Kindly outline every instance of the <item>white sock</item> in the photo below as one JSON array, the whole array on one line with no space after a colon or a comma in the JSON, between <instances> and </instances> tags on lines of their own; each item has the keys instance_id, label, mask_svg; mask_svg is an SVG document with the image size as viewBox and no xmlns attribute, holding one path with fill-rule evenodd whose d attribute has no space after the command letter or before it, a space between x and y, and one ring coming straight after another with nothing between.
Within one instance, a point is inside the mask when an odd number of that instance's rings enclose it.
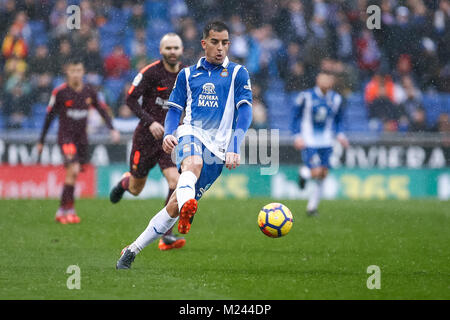
<instances>
[{"instance_id":1,"label":"white sock","mask_svg":"<svg viewBox=\"0 0 450 320\"><path fill-rule=\"evenodd\" d=\"M179 211L187 200L195 198L195 185L197 181L197 178L193 172L189 171L186 171L181 173L179 177L176 189L176 194L178 205Z\"/></svg>"},{"instance_id":2,"label":"white sock","mask_svg":"<svg viewBox=\"0 0 450 320\"><path fill-rule=\"evenodd\" d=\"M299 175L306 180L310 179L311 177L311 170L306 166L300 166L299 169Z\"/></svg>"},{"instance_id":3,"label":"white sock","mask_svg":"<svg viewBox=\"0 0 450 320\"><path fill-rule=\"evenodd\" d=\"M178 217L174 218L170 217L165 206L161 211L156 214L150 221L148 227L144 231L130 246L130 250L136 254L140 252L144 248L151 243L163 235L168 230L174 225L178 218Z\"/></svg>"},{"instance_id":4,"label":"white sock","mask_svg":"<svg viewBox=\"0 0 450 320\"><path fill-rule=\"evenodd\" d=\"M323 179L313 179L314 183L314 187L312 193L310 194L307 206L307 211L312 211L317 210L319 204L321 199L323 186Z\"/></svg>"}]
</instances>

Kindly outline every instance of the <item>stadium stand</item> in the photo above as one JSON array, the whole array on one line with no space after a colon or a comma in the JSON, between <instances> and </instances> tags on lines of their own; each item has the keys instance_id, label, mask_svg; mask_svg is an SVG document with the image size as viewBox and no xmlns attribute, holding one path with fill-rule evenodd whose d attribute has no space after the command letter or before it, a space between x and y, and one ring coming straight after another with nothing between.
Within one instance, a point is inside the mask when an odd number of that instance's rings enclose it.
<instances>
[{"instance_id":1,"label":"stadium stand","mask_svg":"<svg viewBox=\"0 0 450 320\"><path fill-rule=\"evenodd\" d=\"M177 32L187 42L190 60L185 64L194 64L201 50L199 40L196 49L189 37L189 28L194 27L200 36L202 26L195 24L195 17L201 16L202 20L223 19L230 25L232 38L239 39L239 49L230 51L239 55L230 57L248 66L253 83L261 86L263 94L262 99L267 109L267 127L280 129L281 135L289 135L285 117L290 113L298 91L291 84L286 91L288 82L298 78L292 77L295 63L301 63L305 79L302 87L314 85L311 81L320 68L331 68L343 81L337 90L345 96L346 109L344 119L344 127L347 132L367 132L375 129L370 126L367 106L364 100L365 85L374 73L382 70L389 73L399 87L403 77L411 77L415 85L421 93L421 103L425 110L427 127L431 130L442 113L450 113L450 90L449 86L450 70L450 17L448 1L408 1L386 2L382 26L396 39L411 44L402 46L378 35L376 30L370 31L365 27L365 15L362 9L368 1L311 1L301 0L279 1L245 1L245 11L240 1L230 0L225 4L219 0L190 3L184 0L112 1L82 1L48 0L44 6L38 1L15 1L13 9L7 8L6 1L0 2L0 17L10 17L1 19L0 37L2 48L0 63L0 84L2 88L0 96L0 131L8 130L10 115L4 106L7 98L11 93L10 85L15 78L34 87L36 83L34 72L28 65L38 45L47 44L51 58L57 58L60 40L67 39L73 43L78 30L68 30L65 26L67 16L61 10L71 4L80 5L83 9L81 23L90 25L89 38L97 39L101 56L105 60L118 45L123 47L126 55L133 60L136 49L138 27L144 30L148 64L159 56L159 40L166 32ZM97 70L103 91L109 103L118 100L125 84L133 78L139 68L135 66L119 78L107 78L104 70ZM45 113L45 104L32 102L31 112L23 122L21 130L33 131L40 129ZM60 84L65 79L49 70L53 78L53 86ZM401 39L407 32L414 32L415 36L410 39ZM71 48L73 55L84 48ZM13 57L16 52L22 53L17 58ZM328 63L322 63L324 58L329 59ZM117 107L113 112L118 113Z\"/></svg>"}]
</instances>

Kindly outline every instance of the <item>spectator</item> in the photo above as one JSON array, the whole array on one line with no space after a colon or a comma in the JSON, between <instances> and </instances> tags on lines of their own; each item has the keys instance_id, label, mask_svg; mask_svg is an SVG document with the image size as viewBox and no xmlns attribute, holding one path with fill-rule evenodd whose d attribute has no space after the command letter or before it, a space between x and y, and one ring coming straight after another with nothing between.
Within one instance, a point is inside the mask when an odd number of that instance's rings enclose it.
<instances>
[{"instance_id":1,"label":"spectator","mask_svg":"<svg viewBox=\"0 0 450 320\"><path fill-rule=\"evenodd\" d=\"M69 30L66 23L67 16L66 11L68 5L66 0L57 0L50 14L49 22L50 22L51 38L58 39L64 36L69 34Z\"/></svg>"},{"instance_id":2,"label":"spectator","mask_svg":"<svg viewBox=\"0 0 450 320\"><path fill-rule=\"evenodd\" d=\"M368 30L364 29L361 33L360 37L356 40L357 60L358 67L362 71L364 76L370 75L377 70L380 64L381 57L381 53L375 40L372 33Z\"/></svg>"},{"instance_id":3,"label":"spectator","mask_svg":"<svg viewBox=\"0 0 450 320\"><path fill-rule=\"evenodd\" d=\"M239 16L233 15L231 18L230 29L231 27L231 35L232 41L229 53L233 57L236 62L243 64L248 56L249 48L248 39L245 32L245 26L242 22Z\"/></svg>"},{"instance_id":4,"label":"spectator","mask_svg":"<svg viewBox=\"0 0 450 320\"><path fill-rule=\"evenodd\" d=\"M406 76L411 77L412 75L412 67L411 56L408 54L401 54L398 59L396 66L396 68L393 73L393 76L396 81L400 81L402 78Z\"/></svg>"},{"instance_id":5,"label":"spectator","mask_svg":"<svg viewBox=\"0 0 450 320\"><path fill-rule=\"evenodd\" d=\"M90 39L94 38L98 38L96 32L92 31L91 27L86 23L81 23L80 30L79 30L71 35L71 42L73 46L73 54L79 55L83 55L86 52L87 48L87 44Z\"/></svg>"},{"instance_id":6,"label":"spectator","mask_svg":"<svg viewBox=\"0 0 450 320\"><path fill-rule=\"evenodd\" d=\"M403 129L407 124L407 117L402 105L397 103L396 100L395 94L397 87L392 80L390 76L384 75L376 75L368 85L366 89L365 99L368 110L369 119L373 120L375 119L380 121L385 131L393 132L399 130L399 123Z\"/></svg>"},{"instance_id":7,"label":"spectator","mask_svg":"<svg viewBox=\"0 0 450 320\"><path fill-rule=\"evenodd\" d=\"M134 55L131 60L131 67L133 71L137 72L146 66L151 60L151 59L147 54L147 48L145 44L139 43L138 43L135 49Z\"/></svg>"},{"instance_id":8,"label":"spectator","mask_svg":"<svg viewBox=\"0 0 450 320\"><path fill-rule=\"evenodd\" d=\"M2 45L2 53L3 57L7 60L13 56L15 56L22 59L26 57L28 53L28 46L23 36L22 36L20 28L16 25L12 25L10 28L8 33L3 40Z\"/></svg>"},{"instance_id":9,"label":"spectator","mask_svg":"<svg viewBox=\"0 0 450 320\"><path fill-rule=\"evenodd\" d=\"M130 40L129 46L130 50L129 51L131 55L131 57L135 57L138 53L137 51L142 49L137 47L145 46L143 47L147 48L147 34L145 29L136 29L134 33L134 37ZM143 52L139 52L140 55Z\"/></svg>"},{"instance_id":10,"label":"spectator","mask_svg":"<svg viewBox=\"0 0 450 320\"><path fill-rule=\"evenodd\" d=\"M3 39L4 36L9 29L13 22L17 12L16 4L16 0L6 0L3 7L0 6L0 21L3 23L0 23L0 39Z\"/></svg>"},{"instance_id":11,"label":"spectator","mask_svg":"<svg viewBox=\"0 0 450 320\"><path fill-rule=\"evenodd\" d=\"M433 126L432 130L436 132L443 133L450 133L450 129L449 114L447 113L441 113L438 118L437 122L436 122L435 126Z\"/></svg>"},{"instance_id":12,"label":"spectator","mask_svg":"<svg viewBox=\"0 0 450 320\"><path fill-rule=\"evenodd\" d=\"M255 129L263 129L268 127L267 120L267 108L265 105L261 96L261 89L259 85L255 84L254 84L252 90L253 88L253 97L252 110L253 114L251 127Z\"/></svg>"},{"instance_id":13,"label":"spectator","mask_svg":"<svg viewBox=\"0 0 450 320\"><path fill-rule=\"evenodd\" d=\"M350 62L353 57L353 42L351 32L351 26L347 23L343 23L338 26L337 33L336 56L340 60L344 62Z\"/></svg>"},{"instance_id":14,"label":"spectator","mask_svg":"<svg viewBox=\"0 0 450 320\"><path fill-rule=\"evenodd\" d=\"M136 30L137 29L146 29L148 24L148 20L145 16L145 13L143 4L135 4L132 8L132 14L130 17L128 22L131 27Z\"/></svg>"},{"instance_id":15,"label":"spectator","mask_svg":"<svg viewBox=\"0 0 450 320\"><path fill-rule=\"evenodd\" d=\"M103 75L103 60L100 53L99 48L99 39L94 37L87 40L87 46L85 51L82 55L85 69L87 74L88 73Z\"/></svg>"},{"instance_id":16,"label":"spectator","mask_svg":"<svg viewBox=\"0 0 450 320\"><path fill-rule=\"evenodd\" d=\"M294 64L285 78L285 90L288 92L297 92L305 90L310 87L308 84L304 65L302 61L298 60Z\"/></svg>"},{"instance_id":17,"label":"spectator","mask_svg":"<svg viewBox=\"0 0 450 320\"><path fill-rule=\"evenodd\" d=\"M90 2L91 1L83 0L80 3L81 23L81 27L82 29L84 25L85 26L90 30L95 24L95 13Z\"/></svg>"},{"instance_id":18,"label":"spectator","mask_svg":"<svg viewBox=\"0 0 450 320\"><path fill-rule=\"evenodd\" d=\"M107 78L120 78L125 76L130 69L130 61L128 57L124 52L124 48L120 45L114 46L114 48L112 53L105 59L104 63L104 67L105 73Z\"/></svg>"},{"instance_id":19,"label":"spectator","mask_svg":"<svg viewBox=\"0 0 450 320\"><path fill-rule=\"evenodd\" d=\"M7 118L7 127L11 129L17 129L22 127L25 121L30 114L31 105L30 104L30 86L24 79L19 77L15 77L10 79L9 83L7 83L7 91L5 95L4 108L4 114Z\"/></svg>"},{"instance_id":20,"label":"spectator","mask_svg":"<svg viewBox=\"0 0 450 320\"><path fill-rule=\"evenodd\" d=\"M201 47L199 43L200 36L197 29L191 20L186 20L184 24L183 30L181 32L181 37L183 41L184 50L183 53L182 60L184 64L189 65L195 63L198 59L201 53Z\"/></svg>"},{"instance_id":21,"label":"spectator","mask_svg":"<svg viewBox=\"0 0 450 320\"><path fill-rule=\"evenodd\" d=\"M402 89L397 85L393 81L391 76L383 71L378 71L372 78L370 82L366 86L364 95L366 104L370 104L377 98L381 95L380 88L383 87L385 97L389 99L393 103L399 103L403 102L404 98L404 94Z\"/></svg>"},{"instance_id":22,"label":"spectator","mask_svg":"<svg viewBox=\"0 0 450 320\"><path fill-rule=\"evenodd\" d=\"M37 103L47 105L50 100L51 93L53 88L52 81L52 76L49 72L45 72L37 75L36 84L34 88L32 88L30 99L33 104Z\"/></svg>"},{"instance_id":23,"label":"spectator","mask_svg":"<svg viewBox=\"0 0 450 320\"><path fill-rule=\"evenodd\" d=\"M72 46L69 40L65 38L64 38L60 40L59 45L59 49L54 60L53 69L53 73L58 76L62 76L65 74L64 67L67 62L71 56L72 54Z\"/></svg>"},{"instance_id":24,"label":"spectator","mask_svg":"<svg viewBox=\"0 0 450 320\"><path fill-rule=\"evenodd\" d=\"M436 45L432 39L428 38L424 38L422 41L422 45L421 50L417 57L415 66L416 74L420 75L420 80L419 84L422 91L425 91L430 89L435 90L439 81L440 64L438 58L436 49Z\"/></svg>"},{"instance_id":25,"label":"spectator","mask_svg":"<svg viewBox=\"0 0 450 320\"><path fill-rule=\"evenodd\" d=\"M49 72L49 70L52 70L52 67L54 63L49 55L49 51L47 46L43 44L40 45L36 47L34 56L30 58L29 67L29 71L31 75L37 74L41 74Z\"/></svg>"},{"instance_id":26,"label":"spectator","mask_svg":"<svg viewBox=\"0 0 450 320\"><path fill-rule=\"evenodd\" d=\"M428 131L428 127L427 127L425 110L422 108L417 108L412 112L411 117L411 122L409 126L409 131L412 132L424 132Z\"/></svg>"},{"instance_id":27,"label":"spectator","mask_svg":"<svg viewBox=\"0 0 450 320\"><path fill-rule=\"evenodd\" d=\"M286 53L282 55L279 55L278 61L278 68L280 77L286 81L289 75L293 70L294 66L296 65L298 61L302 61L301 49L299 44L296 42L289 42Z\"/></svg>"},{"instance_id":28,"label":"spectator","mask_svg":"<svg viewBox=\"0 0 450 320\"><path fill-rule=\"evenodd\" d=\"M405 111L410 118L413 113L418 109L423 109L422 100L422 95L420 91L415 87L411 77L407 76L404 76L401 83L403 88L405 92L405 100L403 104Z\"/></svg>"},{"instance_id":29,"label":"spectator","mask_svg":"<svg viewBox=\"0 0 450 320\"><path fill-rule=\"evenodd\" d=\"M24 59L20 59L15 56L14 56L7 60L7 61L4 68L4 72L5 78L9 79L11 76L15 76L19 75L21 76L27 71L28 65Z\"/></svg>"}]
</instances>

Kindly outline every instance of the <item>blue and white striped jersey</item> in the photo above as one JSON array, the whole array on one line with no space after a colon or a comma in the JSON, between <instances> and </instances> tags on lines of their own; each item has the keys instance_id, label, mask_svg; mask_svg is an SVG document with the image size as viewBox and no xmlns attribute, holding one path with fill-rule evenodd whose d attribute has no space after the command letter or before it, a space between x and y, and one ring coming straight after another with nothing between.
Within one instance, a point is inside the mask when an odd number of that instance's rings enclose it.
<instances>
[{"instance_id":1,"label":"blue and white striped jersey","mask_svg":"<svg viewBox=\"0 0 450 320\"><path fill-rule=\"evenodd\" d=\"M342 101L342 97L334 91L330 90L324 95L318 87L317 87L300 92L296 100L291 130L294 135L300 134L305 141L306 147L315 148L331 147L334 141L335 135L342 132L341 124L343 112Z\"/></svg>"},{"instance_id":2,"label":"blue and white striped jersey","mask_svg":"<svg viewBox=\"0 0 450 320\"><path fill-rule=\"evenodd\" d=\"M236 124L237 110L243 103L252 104L252 97L251 86L248 72L246 68L231 61L226 57L222 65L219 65L212 69L205 66L205 56L195 65L185 68L180 71L169 99L168 105L185 111L185 117L182 125L177 128L176 133L177 138L187 135L194 135L212 152L221 159L225 160L225 154L231 139Z\"/></svg>"}]
</instances>

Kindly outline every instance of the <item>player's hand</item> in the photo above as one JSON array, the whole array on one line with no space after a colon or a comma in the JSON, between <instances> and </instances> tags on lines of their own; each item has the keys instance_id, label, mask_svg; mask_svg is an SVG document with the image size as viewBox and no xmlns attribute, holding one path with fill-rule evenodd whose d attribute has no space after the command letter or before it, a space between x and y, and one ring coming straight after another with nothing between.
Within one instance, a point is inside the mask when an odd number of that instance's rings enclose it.
<instances>
[{"instance_id":1,"label":"player's hand","mask_svg":"<svg viewBox=\"0 0 450 320\"><path fill-rule=\"evenodd\" d=\"M120 136L121 136L119 131L115 129L110 131L110 137L113 143L115 143L115 144L120 142Z\"/></svg>"},{"instance_id":2,"label":"player's hand","mask_svg":"<svg viewBox=\"0 0 450 320\"><path fill-rule=\"evenodd\" d=\"M42 153L43 149L43 144L39 142L36 146L38 154L39 155Z\"/></svg>"},{"instance_id":3,"label":"player's hand","mask_svg":"<svg viewBox=\"0 0 450 320\"><path fill-rule=\"evenodd\" d=\"M240 164L240 155L236 153L232 152L228 152L227 151L225 159L226 157L225 165L229 170L237 168Z\"/></svg>"},{"instance_id":4,"label":"player's hand","mask_svg":"<svg viewBox=\"0 0 450 320\"><path fill-rule=\"evenodd\" d=\"M303 138L298 136L294 140L294 148L297 150L301 150L305 148L305 143Z\"/></svg>"},{"instance_id":5,"label":"player's hand","mask_svg":"<svg viewBox=\"0 0 450 320\"><path fill-rule=\"evenodd\" d=\"M155 121L150 125L149 129L152 134L156 140L159 140L163 138L164 134L164 128L161 124L156 121Z\"/></svg>"},{"instance_id":6,"label":"player's hand","mask_svg":"<svg viewBox=\"0 0 450 320\"><path fill-rule=\"evenodd\" d=\"M348 139L343 135L338 135L336 138L340 144L341 144L344 149L348 148L350 144L349 143Z\"/></svg>"},{"instance_id":7,"label":"player's hand","mask_svg":"<svg viewBox=\"0 0 450 320\"><path fill-rule=\"evenodd\" d=\"M172 135L168 135L164 138L162 146L164 151L169 154L170 154L175 147L178 143L178 141L176 137Z\"/></svg>"}]
</instances>

